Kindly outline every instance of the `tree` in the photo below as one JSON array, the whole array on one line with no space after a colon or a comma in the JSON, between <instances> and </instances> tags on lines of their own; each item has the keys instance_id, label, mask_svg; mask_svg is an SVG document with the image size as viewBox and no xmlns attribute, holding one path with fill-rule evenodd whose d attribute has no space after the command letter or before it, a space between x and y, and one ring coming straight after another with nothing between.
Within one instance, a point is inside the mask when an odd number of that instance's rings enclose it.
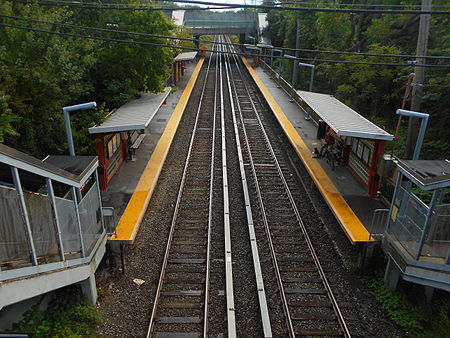
<instances>
[{"instance_id":1,"label":"tree","mask_svg":"<svg viewBox=\"0 0 450 338\"><path fill-rule=\"evenodd\" d=\"M168 77L172 53L170 48L123 43L112 43L86 38L77 38L65 34L73 33L125 40L136 40L160 44L167 44L166 40L161 38L141 37L115 32L95 32L60 26L56 24L72 24L91 27L108 28L107 24L115 23L120 30L163 35L172 35L175 26L159 11L103 11L100 17L97 10L72 9L65 7L52 7L4 1L0 3L0 14L51 22L48 24L1 19L6 22L31 28L48 30L59 34L52 34L7 27L0 27L0 92L2 99L2 106L0 128L6 144L41 158L49 153L56 154L66 153L65 136L61 107L93 100L106 108L98 111L87 111L71 116L72 124L75 128L74 139L78 154L89 153L91 141L86 135L86 128L99 122L108 109L114 108L124 103L141 90L157 92L162 90L164 79ZM120 1L124 3L133 3L129 1Z\"/></svg>"},{"instance_id":2,"label":"tree","mask_svg":"<svg viewBox=\"0 0 450 338\"><path fill-rule=\"evenodd\" d=\"M8 108L8 102L9 96L7 96L2 92L0 90L0 142L4 142L4 135L7 134L11 135L18 136L18 133L11 124L18 119L16 115L12 114L12 110Z\"/></svg>"}]
</instances>

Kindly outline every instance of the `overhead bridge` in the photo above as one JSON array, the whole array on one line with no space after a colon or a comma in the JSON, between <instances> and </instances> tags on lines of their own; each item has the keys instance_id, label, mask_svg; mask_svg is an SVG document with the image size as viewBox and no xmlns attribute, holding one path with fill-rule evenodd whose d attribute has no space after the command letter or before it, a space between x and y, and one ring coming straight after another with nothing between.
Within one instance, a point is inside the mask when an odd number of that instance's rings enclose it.
<instances>
[{"instance_id":1,"label":"overhead bridge","mask_svg":"<svg viewBox=\"0 0 450 338\"><path fill-rule=\"evenodd\" d=\"M256 34L258 30L259 15L237 13L194 11L177 10L165 14L173 20L175 24L186 27L192 30L192 36L210 35L231 34L237 34L241 35L250 34Z\"/></svg>"},{"instance_id":2,"label":"overhead bridge","mask_svg":"<svg viewBox=\"0 0 450 338\"><path fill-rule=\"evenodd\" d=\"M193 36L207 35L230 34L255 34L257 30L257 24L256 20L241 20L237 21L223 20L211 20L209 19L205 20L200 19L196 20L186 20L184 25L188 28L192 29Z\"/></svg>"}]
</instances>

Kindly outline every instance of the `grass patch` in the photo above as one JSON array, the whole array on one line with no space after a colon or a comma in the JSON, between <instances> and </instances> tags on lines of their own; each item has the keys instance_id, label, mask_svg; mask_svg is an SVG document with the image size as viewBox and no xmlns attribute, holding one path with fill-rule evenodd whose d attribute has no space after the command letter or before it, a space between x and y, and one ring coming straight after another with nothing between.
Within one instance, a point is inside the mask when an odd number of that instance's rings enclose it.
<instances>
[{"instance_id":1,"label":"grass patch","mask_svg":"<svg viewBox=\"0 0 450 338\"><path fill-rule=\"evenodd\" d=\"M409 337L450 337L450 322L449 318L450 308L450 301L447 293L442 297L435 297L431 304L426 304L423 299L425 297L420 297L417 291L418 287L414 286L412 294L408 295L404 289L397 292L390 291L384 284L382 274L379 273L374 276L364 276L360 278L363 283L370 287L373 295L381 306L392 320L404 330L405 334Z\"/></svg>"},{"instance_id":2,"label":"grass patch","mask_svg":"<svg viewBox=\"0 0 450 338\"><path fill-rule=\"evenodd\" d=\"M24 318L20 321L14 324L13 329L14 332L23 332L32 333L37 337L93 337L95 333L95 326L101 319L100 311L90 304L77 288L67 288L57 292L55 299L50 302L48 308L44 313L38 306L34 306L24 314Z\"/></svg>"}]
</instances>

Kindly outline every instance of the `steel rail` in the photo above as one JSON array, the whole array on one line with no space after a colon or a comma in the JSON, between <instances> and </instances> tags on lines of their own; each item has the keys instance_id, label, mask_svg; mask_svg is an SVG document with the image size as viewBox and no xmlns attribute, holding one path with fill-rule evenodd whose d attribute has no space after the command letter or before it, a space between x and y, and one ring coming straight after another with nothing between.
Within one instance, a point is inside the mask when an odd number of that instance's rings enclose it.
<instances>
[{"instance_id":1,"label":"steel rail","mask_svg":"<svg viewBox=\"0 0 450 338\"><path fill-rule=\"evenodd\" d=\"M313 260L334 310L340 325L346 337L351 337L350 333L336 299L330 286L308 233L297 207L278 160L272 146L269 138L252 99L249 90L239 66L236 56L236 67L240 75L261 130L264 136L267 145L277 169L280 179L281 179L303 234L311 254L313 256ZM276 266L277 280L279 279L280 285L283 285L280 272L276 260L276 255L270 233L265 213L263 211L263 217L267 232L269 245L275 259L274 264ZM262 197L257 178L257 175L251 154L250 155L252 170L254 176L259 199L263 210ZM289 314L289 309L285 295L283 291L283 302L286 306L286 310ZM289 316L289 328L292 329L291 334L295 337L292 321ZM247 140L243 117L240 115L244 133ZM248 148L250 154L250 146L247 142Z\"/></svg>"},{"instance_id":2,"label":"steel rail","mask_svg":"<svg viewBox=\"0 0 450 338\"><path fill-rule=\"evenodd\" d=\"M281 275L276 258L273 242L269 233L269 226L262 197L262 195L257 177L255 165L251 153L247 132L245 126L241 108L238 99L237 99L237 103L240 121L241 121L243 135L248 151L250 165L254 179L255 187L257 194L260 209L265 231L266 233L272 259L275 269L276 279L280 293L281 299L283 306L283 310L285 314L286 323L288 328L290 337L295 337L295 333L289 309ZM251 98L241 74L242 82L244 85L249 99L253 106L253 101ZM237 56L233 56L234 58L237 70L241 73L239 69ZM235 85L233 87L236 98L238 97L237 89ZM231 75L234 85L235 80L232 74Z\"/></svg>"},{"instance_id":3,"label":"steel rail","mask_svg":"<svg viewBox=\"0 0 450 338\"><path fill-rule=\"evenodd\" d=\"M212 129L212 149L210 169L209 204L208 230L207 237L206 267L205 278L205 293L204 316L204 324L203 337L208 337L208 324L209 302L210 272L211 243L211 235L213 212L212 213L213 205L213 198L214 176L215 147L215 142L216 126L215 128L216 120L217 94L218 70L217 66L219 63L219 58L216 57L215 83L213 116ZM203 98L203 91L200 101L199 110L201 107L201 102ZM209 59L212 60L212 54ZM216 47L217 51L220 48Z\"/></svg>"},{"instance_id":4,"label":"steel rail","mask_svg":"<svg viewBox=\"0 0 450 338\"><path fill-rule=\"evenodd\" d=\"M227 79L228 89L231 107L237 151L243 191L250 242L257 288L261 318L263 327L264 337L272 337L272 331L263 277L256 236L248 186L245 171L241 145L239 137L239 133L236 116L232 86L231 64L227 53L226 55L227 62L225 64ZM237 105L239 105L237 94L235 91Z\"/></svg>"},{"instance_id":5,"label":"steel rail","mask_svg":"<svg viewBox=\"0 0 450 338\"><path fill-rule=\"evenodd\" d=\"M211 54L208 64L200 96L199 105L197 109L196 115L187 155L180 185L175 206L172 220L162 265L158 284L156 292L147 333L147 338L151 337L155 322L157 310L167 267L171 245L182 197L185 185L188 169L193 148L194 140L197 133L197 127L198 123L207 81L213 57ZM207 311L206 298L207 292L205 292L205 311ZM204 322L208 319L204 318Z\"/></svg>"},{"instance_id":6,"label":"steel rail","mask_svg":"<svg viewBox=\"0 0 450 338\"><path fill-rule=\"evenodd\" d=\"M224 59L223 54L219 54L220 93L220 108L221 130L221 144L222 166L223 190L223 202L224 208L223 215L224 219L225 263L226 292L227 312L227 319L228 337L232 338L236 337L236 329L235 312L234 299L233 280L232 257L231 232L230 225L230 210L228 184L227 161L226 138L225 111L224 99L223 76L223 63ZM222 51L226 48L220 44L219 49ZM219 42L222 42L222 36L219 36Z\"/></svg>"}]
</instances>

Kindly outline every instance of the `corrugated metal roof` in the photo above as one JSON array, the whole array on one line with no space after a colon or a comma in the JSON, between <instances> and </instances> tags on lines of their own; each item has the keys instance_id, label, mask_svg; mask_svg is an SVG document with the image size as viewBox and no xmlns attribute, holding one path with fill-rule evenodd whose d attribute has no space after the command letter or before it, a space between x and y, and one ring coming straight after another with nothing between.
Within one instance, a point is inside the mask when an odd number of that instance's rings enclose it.
<instances>
[{"instance_id":1,"label":"corrugated metal roof","mask_svg":"<svg viewBox=\"0 0 450 338\"><path fill-rule=\"evenodd\" d=\"M297 91L301 99L312 109L318 114L320 118L326 122L338 135L371 139L388 140L392 140L393 136L364 117L337 99L330 95L305 91Z\"/></svg>"},{"instance_id":2,"label":"corrugated metal roof","mask_svg":"<svg viewBox=\"0 0 450 338\"><path fill-rule=\"evenodd\" d=\"M195 59L197 52L184 52L186 53L181 53L177 55L174 59L174 61L187 61Z\"/></svg>"},{"instance_id":3,"label":"corrugated metal roof","mask_svg":"<svg viewBox=\"0 0 450 338\"><path fill-rule=\"evenodd\" d=\"M152 93L140 93L140 98L131 100L127 103L108 116L102 124L88 129L90 134L107 133L132 130L138 130L146 128L169 94L171 89L170 87L166 87L163 93L154 94Z\"/></svg>"},{"instance_id":4,"label":"corrugated metal roof","mask_svg":"<svg viewBox=\"0 0 450 338\"><path fill-rule=\"evenodd\" d=\"M246 44L244 45L246 49L253 50L261 51L261 48L258 47L254 45L248 44Z\"/></svg>"}]
</instances>

